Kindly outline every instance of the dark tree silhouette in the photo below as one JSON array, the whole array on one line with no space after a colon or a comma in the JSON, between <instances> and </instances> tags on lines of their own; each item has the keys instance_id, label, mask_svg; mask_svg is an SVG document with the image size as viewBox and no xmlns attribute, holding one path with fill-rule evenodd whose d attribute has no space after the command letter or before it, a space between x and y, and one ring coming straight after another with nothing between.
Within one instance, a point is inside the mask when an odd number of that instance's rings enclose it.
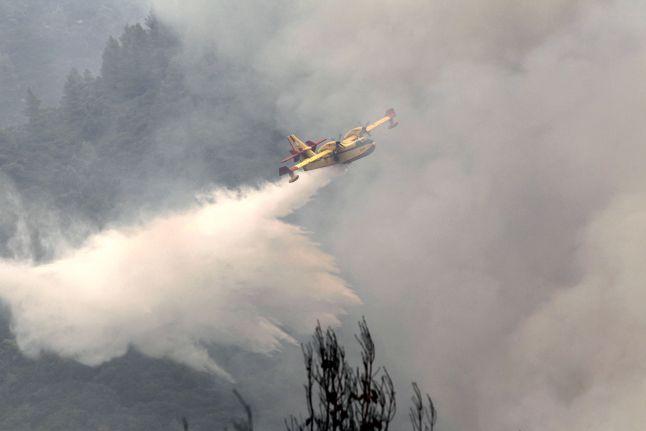
<instances>
[{"instance_id":1,"label":"dark tree silhouette","mask_svg":"<svg viewBox=\"0 0 646 431\"><path fill-rule=\"evenodd\" d=\"M410 409L409 413L409 417L414 431L433 431L437 420L437 411L431 398L427 393L426 398L426 405L425 400L416 382L412 383L414 394L412 398L413 405Z\"/></svg>"},{"instance_id":2,"label":"dark tree silhouette","mask_svg":"<svg viewBox=\"0 0 646 431\"><path fill-rule=\"evenodd\" d=\"M356 338L360 346L362 362L359 367L354 368L349 365L346 359L345 349L339 343L335 332L330 328L324 331L318 323L312 342L302 346L307 376L305 387L306 395L307 417L303 419L292 416L286 423L288 431L334 431L338 430L365 431L387 431L396 411L395 390L391 379L385 368L376 368L374 363L375 359L375 347L365 319L358 323L360 331Z\"/></svg>"},{"instance_id":3,"label":"dark tree silhouette","mask_svg":"<svg viewBox=\"0 0 646 431\"><path fill-rule=\"evenodd\" d=\"M311 342L302 345L307 378L305 387L307 414L305 418L293 416L285 420L287 431L387 431L396 414L396 400L393 382L385 368L375 366L376 350L370 331L364 318L359 323L359 334L355 336L361 350L361 365L353 369L347 361L344 347L339 344L335 331L330 327L324 331L318 322ZM424 397L417 384L413 382L412 406L408 412L413 431L434 431L437 419L437 411L431 398L427 393ZM245 411L246 419L233 419L232 424L234 431L254 431L252 408L235 388L233 392ZM181 418L185 431L189 430L188 420Z\"/></svg>"},{"instance_id":4,"label":"dark tree silhouette","mask_svg":"<svg viewBox=\"0 0 646 431\"><path fill-rule=\"evenodd\" d=\"M251 407L245 400L239 392L235 389L233 389L234 394L242 406L245 412L246 416L245 420L234 419L232 422L233 429L236 431L253 431L253 416Z\"/></svg>"}]
</instances>

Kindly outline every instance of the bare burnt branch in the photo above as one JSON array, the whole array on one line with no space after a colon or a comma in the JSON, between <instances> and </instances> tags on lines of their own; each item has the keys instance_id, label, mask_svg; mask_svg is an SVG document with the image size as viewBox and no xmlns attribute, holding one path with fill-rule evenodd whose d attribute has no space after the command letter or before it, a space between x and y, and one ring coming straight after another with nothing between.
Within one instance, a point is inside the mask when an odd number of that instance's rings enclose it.
<instances>
[{"instance_id":1,"label":"bare burnt branch","mask_svg":"<svg viewBox=\"0 0 646 431\"><path fill-rule=\"evenodd\" d=\"M424 398L416 382L412 383L414 393L412 399L413 405L410 409L409 414L410 421L414 431L433 431L437 420L437 412L430 396L427 393L426 398L427 404L424 403Z\"/></svg>"},{"instance_id":2,"label":"bare burnt branch","mask_svg":"<svg viewBox=\"0 0 646 431\"><path fill-rule=\"evenodd\" d=\"M298 420L293 416L284 422L288 431L386 431L396 412L395 392L392 381L386 370L375 367L375 346L365 319L359 322L359 334L355 337L361 349L361 365L356 368L351 367L346 358L345 349L339 343L336 333L330 328L323 330L319 323L315 329L312 341L302 346L307 376L307 381L305 385L307 412L306 420Z\"/></svg>"},{"instance_id":3,"label":"bare burnt branch","mask_svg":"<svg viewBox=\"0 0 646 431\"><path fill-rule=\"evenodd\" d=\"M242 406L245 412L246 416L246 421L238 420L233 420L232 423L233 426L236 431L253 431L253 415L251 407L237 390L233 389L234 394Z\"/></svg>"}]
</instances>

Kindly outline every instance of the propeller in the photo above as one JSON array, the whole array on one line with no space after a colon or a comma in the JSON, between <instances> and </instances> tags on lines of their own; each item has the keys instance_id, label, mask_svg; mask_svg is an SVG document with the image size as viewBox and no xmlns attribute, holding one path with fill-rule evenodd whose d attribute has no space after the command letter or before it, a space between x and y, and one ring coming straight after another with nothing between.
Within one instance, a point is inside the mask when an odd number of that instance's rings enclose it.
<instances>
[{"instance_id":1,"label":"propeller","mask_svg":"<svg viewBox=\"0 0 646 431\"><path fill-rule=\"evenodd\" d=\"M335 149L333 152L333 157L336 162L340 161L339 160L339 157L338 152L340 149L341 144L342 140L342 134L339 134L338 140L335 141Z\"/></svg>"}]
</instances>

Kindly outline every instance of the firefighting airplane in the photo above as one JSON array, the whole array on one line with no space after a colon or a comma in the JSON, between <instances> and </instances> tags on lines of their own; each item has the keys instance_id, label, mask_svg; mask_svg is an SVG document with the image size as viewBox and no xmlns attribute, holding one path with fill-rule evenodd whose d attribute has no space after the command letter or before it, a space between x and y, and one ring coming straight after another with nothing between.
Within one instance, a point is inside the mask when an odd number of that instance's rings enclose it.
<instances>
[{"instance_id":1,"label":"firefighting airplane","mask_svg":"<svg viewBox=\"0 0 646 431\"><path fill-rule=\"evenodd\" d=\"M279 168L279 176L290 174L290 184L300 177L294 173L301 169L305 171L312 170L339 164L348 164L371 154L374 150L376 145L371 138L371 131L385 123L389 123L389 130L400 124L394 120L396 114L394 109L389 109L382 118L371 124L361 127L354 128L347 132L343 137L336 141L325 139L315 142L310 141L304 142L295 135L291 135L287 138L291 145L291 155L283 159L280 163L285 163L293 160L295 164L291 167L283 166Z\"/></svg>"}]
</instances>

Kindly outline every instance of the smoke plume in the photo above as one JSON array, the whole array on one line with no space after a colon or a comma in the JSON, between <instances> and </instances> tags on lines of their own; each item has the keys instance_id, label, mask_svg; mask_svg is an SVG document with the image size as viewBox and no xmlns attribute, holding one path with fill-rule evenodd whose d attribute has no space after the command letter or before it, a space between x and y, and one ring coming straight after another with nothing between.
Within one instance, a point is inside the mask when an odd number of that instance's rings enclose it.
<instances>
[{"instance_id":1,"label":"smoke plume","mask_svg":"<svg viewBox=\"0 0 646 431\"><path fill-rule=\"evenodd\" d=\"M437 2L399 1L256 2L244 7L233 1L155 1L160 14L183 30L188 44L210 43L219 55L261 75L277 105L282 127L309 137L328 136L377 116L392 105L398 110L402 124L394 131L374 133L379 146L373 157L352 167L342 183L331 187L323 205L306 207L302 218L334 254L366 303L362 309L384 346L385 361L400 382L417 379L435 394L443 419L454 429L639 429L644 422L641 404L645 398L643 273L645 220L643 211L646 116L646 44L645 5L630 1L560 0L521 2L506 0Z\"/></svg>"}]
</instances>

